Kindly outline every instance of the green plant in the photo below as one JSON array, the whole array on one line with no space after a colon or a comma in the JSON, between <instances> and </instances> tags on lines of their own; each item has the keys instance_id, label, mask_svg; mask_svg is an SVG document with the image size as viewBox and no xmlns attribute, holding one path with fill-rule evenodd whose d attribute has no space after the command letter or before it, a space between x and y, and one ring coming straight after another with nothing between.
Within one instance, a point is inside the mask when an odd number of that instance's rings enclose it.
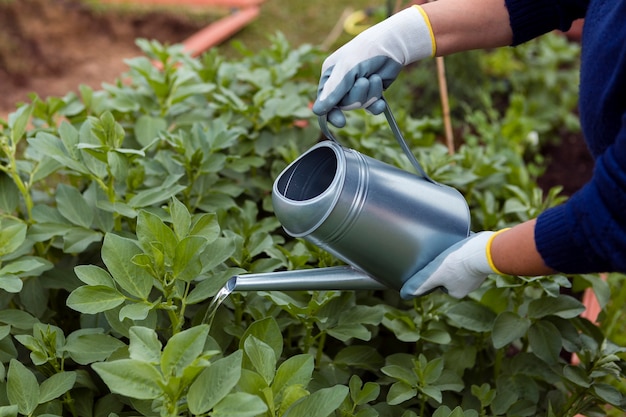
<instances>
[{"instance_id":1,"label":"green plant","mask_svg":"<svg viewBox=\"0 0 626 417\"><path fill-rule=\"evenodd\" d=\"M592 417L612 408L624 410L623 342L618 327L622 313L619 273L605 281L596 276L494 277L463 301L438 293L406 302L394 291L318 291L233 293L219 305L215 295L233 274L338 265L337 259L309 243L286 236L272 213L270 194L273 177L321 137L308 106L314 95L321 55L311 45L293 49L279 33L268 48L253 53L240 46L240 60L226 59L216 49L196 60L186 56L178 46L166 47L156 42L137 41L145 55L131 59L125 78L96 91L86 87L62 97L33 98L0 124L0 413L9 416L347 416L573 416L580 412ZM485 107L471 106L458 131L466 133L464 142L452 156L440 142L442 125L437 112L415 119L407 109L396 113L400 127L418 159L434 179L460 189L471 207L473 229L496 229L522 221L563 200L557 189L542 193L535 181L544 161L529 158L536 146L532 132L552 129L527 109L528 102L495 86L474 98ZM341 143L383 161L413 170L382 117L350 111L346 128L334 132ZM605 310L599 327L578 316L584 307L573 292L592 287ZM387 95L392 105L408 101L401 85ZM504 113L484 97L497 97L510 104Z\"/></svg>"}]
</instances>

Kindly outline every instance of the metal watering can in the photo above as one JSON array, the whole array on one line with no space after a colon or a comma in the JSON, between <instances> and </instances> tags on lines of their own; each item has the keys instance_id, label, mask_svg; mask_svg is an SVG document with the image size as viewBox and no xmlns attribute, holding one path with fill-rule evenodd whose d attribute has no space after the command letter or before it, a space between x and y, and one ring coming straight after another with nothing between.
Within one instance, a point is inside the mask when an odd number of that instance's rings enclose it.
<instances>
[{"instance_id":1,"label":"metal watering can","mask_svg":"<svg viewBox=\"0 0 626 417\"><path fill-rule=\"evenodd\" d=\"M455 189L436 182L427 175L408 147L388 106L384 113L394 135L416 170L417 175L382 162L340 145L328 129L326 117L319 117L321 131L329 139L316 144L285 168L274 182L272 198L275 214L289 236L303 238L345 262L347 266L267 273L236 275L226 285L233 291L266 290L349 290L400 289L405 281L453 244L470 235L470 213L464 197Z\"/></svg>"}]
</instances>

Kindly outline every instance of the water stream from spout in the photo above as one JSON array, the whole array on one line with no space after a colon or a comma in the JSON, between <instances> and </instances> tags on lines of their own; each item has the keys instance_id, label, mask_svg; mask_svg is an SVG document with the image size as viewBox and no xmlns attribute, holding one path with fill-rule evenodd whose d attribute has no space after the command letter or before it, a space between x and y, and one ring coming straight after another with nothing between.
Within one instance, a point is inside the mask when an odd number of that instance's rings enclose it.
<instances>
[{"instance_id":1,"label":"water stream from spout","mask_svg":"<svg viewBox=\"0 0 626 417\"><path fill-rule=\"evenodd\" d=\"M235 287L235 280L231 279L216 293L209 305L202 321L202 324L208 324L210 329L218 309L230 294L234 291Z\"/></svg>"}]
</instances>

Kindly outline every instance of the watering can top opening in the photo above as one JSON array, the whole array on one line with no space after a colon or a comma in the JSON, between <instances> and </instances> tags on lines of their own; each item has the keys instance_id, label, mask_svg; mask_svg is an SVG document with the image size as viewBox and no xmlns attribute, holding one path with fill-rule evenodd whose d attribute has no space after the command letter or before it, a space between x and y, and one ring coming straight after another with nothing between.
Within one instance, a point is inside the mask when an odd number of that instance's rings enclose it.
<instances>
[{"instance_id":1,"label":"watering can top opening","mask_svg":"<svg viewBox=\"0 0 626 417\"><path fill-rule=\"evenodd\" d=\"M291 236L298 237L306 236L319 227L328 217L339 199L344 182L346 161L340 145L333 141L325 141L316 144L285 169L273 186L273 196L278 196L290 206L290 215L281 217L282 226ZM275 206L281 202L275 201Z\"/></svg>"}]
</instances>

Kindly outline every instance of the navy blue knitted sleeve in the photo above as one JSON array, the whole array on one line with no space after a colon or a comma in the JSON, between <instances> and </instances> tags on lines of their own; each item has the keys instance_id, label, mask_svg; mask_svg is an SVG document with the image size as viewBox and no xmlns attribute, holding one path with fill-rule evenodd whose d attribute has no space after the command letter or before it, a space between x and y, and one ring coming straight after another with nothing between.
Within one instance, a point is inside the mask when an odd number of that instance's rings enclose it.
<instances>
[{"instance_id":1,"label":"navy blue knitted sleeve","mask_svg":"<svg viewBox=\"0 0 626 417\"><path fill-rule=\"evenodd\" d=\"M590 0L505 0L510 17L510 22L513 33L513 40L512 45L517 45L556 29L567 31L574 20L584 17L589 1Z\"/></svg>"}]
</instances>

